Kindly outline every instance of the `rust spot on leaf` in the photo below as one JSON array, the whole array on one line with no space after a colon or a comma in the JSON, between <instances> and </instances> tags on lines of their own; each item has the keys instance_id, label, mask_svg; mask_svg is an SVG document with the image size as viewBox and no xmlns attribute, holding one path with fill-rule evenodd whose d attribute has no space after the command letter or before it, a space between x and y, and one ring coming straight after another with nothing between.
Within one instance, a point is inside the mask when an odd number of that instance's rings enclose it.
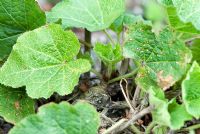
<instances>
[{"instance_id":1,"label":"rust spot on leaf","mask_svg":"<svg viewBox=\"0 0 200 134\"><path fill-rule=\"evenodd\" d=\"M19 110L20 109L20 105L19 101L16 101L14 104L16 109Z\"/></svg>"},{"instance_id":2,"label":"rust spot on leaf","mask_svg":"<svg viewBox=\"0 0 200 134\"><path fill-rule=\"evenodd\" d=\"M171 87L173 83L173 77L170 75L169 75L166 77L163 76L163 71L161 71L157 73L157 80L158 84L164 91Z\"/></svg>"}]
</instances>

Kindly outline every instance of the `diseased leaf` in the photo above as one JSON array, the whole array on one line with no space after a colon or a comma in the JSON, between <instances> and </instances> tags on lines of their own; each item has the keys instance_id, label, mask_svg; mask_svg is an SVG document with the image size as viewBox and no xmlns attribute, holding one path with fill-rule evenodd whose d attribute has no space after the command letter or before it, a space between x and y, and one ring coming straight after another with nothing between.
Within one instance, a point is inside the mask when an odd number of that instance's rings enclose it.
<instances>
[{"instance_id":1,"label":"diseased leaf","mask_svg":"<svg viewBox=\"0 0 200 134\"><path fill-rule=\"evenodd\" d=\"M131 58L138 62L139 69L136 81L139 86L147 91L151 85L156 85L165 90L172 86L176 82L186 73L187 65L191 60L192 55L189 49L185 47L184 43L177 39L175 35L167 28L166 28L157 36L151 31L151 27L147 25L141 24L136 24L131 26L129 30L127 42L125 43L124 52L124 57Z\"/></svg>"},{"instance_id":2,"label":"diseased leaf","mask_svg":"<svg viewBox=\"0 0 200 134\"><path fill-rule=\"evenodd\" d=\"M123 59L122 51L120 45L117 45L113 48L111 44L103 45L105 44L97 43L94 48L94 51L103 62L107 65L107 64L111 64L113 65L117 63Z\"/></svg>"},{"instance_id":3,"label":"diseased leaf","mask_svg":"<svg viewBox=\"0 0 200 134\"><path fill-rule=\"evenodd\" d=\"M0 60L1 60L8 56L11 50L13 45L15 44L18 37L23 33L27 31L32 30L45 24L46 22L45 14L42 11L38 5L35 0L1 0L0 3Z\"/></svg>"},{"instance_id":4,"label":"diseased leaf","mask_svg":"<svg viewBox=\"0 0 200 134\"><path fill-rule=\"evenodd\" d=\"M34 105L34 101L27 96L25 90L21 89L14 89L0 85L0 116L3 116L6 121L11 123L15 124L27 116L34 113L35 111Z\"/></svg>"},{"instance_id":5,"label":"diseased leaf","mask_svg":"<svg viewBox=\"0 0 200 134\"><path fill-rule=\"evenodd\" d=\"M178 15L183 22L185 23L190 22L199 30L200 30L200 20L199 16L200 12L199 8L200 6L200 1L198 0L171 0L173 1L173 5L176 7Z\"/></svg>"},{"instance_id":6,"label":"diseased leaf","mask_svg":"<svg viewBox=\"0 0 200 134\"><path fill-rule=\"evenodd\" d=\"M179 105L174 99L169 102L164 98L157 95L159 94L155 94L154 91L151 90L149 100L150 98L150 104L155 106L155 111L154 109L152 113L153 119L153 121L158 124L163 126L167 126L174 130L180 129L184 124L185 121L190 120L192 119L191 115L188 114L184 106L185 105Z\"/></svg>"},{"instance_id":7,"label":"diseased leaf","mask_svg":"<svg viewBox=\"0 0 200 134\"><path fill-rule=\"evenodd\" d=\"M54 7L51 11L46 13L47 18L49 23L50 22L55 22L59 20L60 19L62 19L62 24L65 28L68 27L79 27L88 29L90 31L97 31L108 28L114 21L116 19L125 11L125 1L123 0L117 0L119 1L113 0L63 0Z\"/></svg>"},{"instance_id":8,"label":"diseased leaf","mask_svg":"<svg viewBox=\"0 0 200 134\"><path fill-rule=\"evenodd\" d=\"M30 97L34 98L38 98L42 97L47 98L51 96L55 92L61 95L69 94L73 91L74 87L78 82L79 78L81 74L90 70L91 66L89 61L83 59L73 60L79 51L80 45L74 33L70 31L65 32L59 25L48 25L26 33L19 37L16 44L15 44L12 52L7 61L3 66L0 71L0 81L2 84L16 88L23 86L26 86L27 93Z\"/></svg>"},{"instance_id":9,"label":"diseased leaf","mask_svg":"<svg viewBox=\"0 0 200 134\"><path fill-rule=\"evenodd\" d=\"M186 79L182 82L182 95L183 101L186 107L188 113L189 113L195 117L198 118L200 118L200 67L197 62L194 62L190 70L188 71Z\"/></svg>"},{"instance_id":10,"label":"diseased leaf","mask_svg":"<svg viewBox=\"0 0 200 134\"><path fill-rule=\"evenodd\" d=\"M26 118L19 123L12 129L11 130L9 134L67 134L96 134L99 126L99 122L100 122L99 116L95 109L90 105L86 103L80 103L80 102L73 106L65 102L61 102L63 103L57 104L52 103L41 107L38 114L36 115L32 115Z\"/></svg>"}]
</instances>

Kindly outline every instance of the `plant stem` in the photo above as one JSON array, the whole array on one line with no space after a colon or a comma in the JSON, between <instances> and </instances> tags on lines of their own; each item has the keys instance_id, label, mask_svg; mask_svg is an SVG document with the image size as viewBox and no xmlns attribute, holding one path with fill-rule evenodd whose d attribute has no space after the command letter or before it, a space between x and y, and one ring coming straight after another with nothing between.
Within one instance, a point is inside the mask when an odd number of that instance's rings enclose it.
<instances>
[{"instance_id":1,"label":"plant stem","mask_svg":"<svg viewBox=\"0 0 200 134\"><path fill-rule=\"evenodd\" d=\"M108 32L105 30L103 30L103 31L109 39L114 46L115 44L115 42Z\"/></svg>"},{"instance_id":2,"label":"plant stem","mask_svg":"<svg viewBox=\"0 0 200 134\"><path fill-rule=\"evenodd\" d=\"M106 76L108 79L108 81L111 77L112 73L112 69L113 65L111 64L109 64L107 69L107 73Z\"/></svg>"},{"instance_id":3,"label":"plant stem","mask_svg":"<svg viewBox=\"0 0 200 134\"><path fill-rule=\"evenodd\" d=\"M127 119L122 119L117 122L112 126L103 132L102 134L111 134L111 132L112 132L117 129L119 129L117 128L123 124L123 123L127 121Z\"/></svg>"},{"instance_id":4,"label":"plant stem","mask_svg":"<svg viewBox=\"0 0 200 134\"><path fill-rule=\"evenodd\" d=\"M137 120L144 116L145 115L150 113L154 108L153 106L150 106L144 109L138 113L132 116L132 118L127 122L121 126L122 127L118 129L118 132L122 131L131 125Z\"/></svg>"},{"instance_id":5,"label":"plant stem","mask_svg":"<svg viewBox=\"0 0 200 134\"><path fill-rule=\"evenodd\" d=\"M129 59L124 59L121 64L120 70L120 74L123 75L128 71L129 63Z\"/></svg>"},{"instance_id":6,"label":"plant stem","mask_svg":"<svg viewBox=\"0 0 200 134\"><path fill-rule=\"evenodd\" d=\"M185 40L184 42L187 42L192 41L196 39L199 39L200 37L200 35L197 35L195 36Z\"/></svg>"},{"instance_id":7,"label":"plant stem","mask_svg":"<svg viewBox=\"0 0 200 134\"><path fill-rule=\"evenodd\" d=\"M89 43L80 39L79 38L79 42L89 48L93 48L93 46Z\"/></svg>"},{"instance_id":8,"label":"plant stem","mask_svg":"<svg viewBox=\"0 0 200 134\"><path fill-rule=\"evenodd\" d=\"M95 74L95 75L101 79L103 79L102 75L100 73L93 69L90 70L90 71Z\"/></svg>"},{"instance_id":9,"label":"plant stem","mask_svg":"<svg viewBox=\"0 0 200 134\"><path fill-rule=\"evenodd\" d=\"M124 97L126 101L129 106L132 113L134 112L134 108L132 106L130 102L130 100L128 96L129 95L125 93L124 89L122 84L123 80L126 82L126 90L128 90L128 83L125 78L124 80L123 78L120 82L120 87Z\"/></svg>"},{"instance_id":10,"label":"plant stem","mask_svg":"<svg viewBox=\"0 0 200 134\"><path fill-rule=\"evenodd\" d=\"M85 41L90 44L91 44L91 32L85 29ZM89 50L91 49L86 47L86 51Z\"/></svg>"},{"instance_id":11,"label":"plant stem","mask_svg":"<svg viewBox=\"0 0 200 134\"><path fill-rule=\"evenodd\" d=\"M136 134L141 134L142 132L134 125L132 125L128 128L132 130L131 131L135 133Z\"/></svg>"},{"instance_id":12,"label":"plant stem","mask_svg":"<svg viewBox=\"0 0 200 134\"><path fill-rule=\"evenodd\" d=\"M147 127L145 131L145 134L150 134L152 129L156 124L156 123L152 121Z\"/></svg>"},{"instance_id":13,"label":"plant stem","mask_svg":"<svg viewBox=\"0 0 200 134\"><path fill-rule=\"evenodd\" d=\"M132 102L133 107L135 108L137 106L140 95L140 88L137 86L135 90L134 96Z\"/></svg>"},{"instance_id":14,"label":"plant stem","mask_svg":"<svg viewBox=\"0 0 200 134\"><path fill-rule=\"evenodd\" d=\"M189 131L194 130L200 128L200 124L196 124L191 126L190 126L186 128L181 129L180 131Z\"/></svg>"},{"instance_id":15,"label":"plant stem","mask_svg":"<svg viewBox=\"0 0 200 134\"><path fill-rule=\"evenodd\" d=\"M120 40L121 34L122 33L117 33L117 40L119 44L121 44Z\"/></svg>"},{"instance_id":16,"label":"plant stem","mask_svg":"<svg viewBox=\"0 0 200 134\"><path fill-rule=\"evenodd\" d=\"M118 81L124 78L128 78L131 77L137 73L138 69L138 68L134 70L130 73L123 75L120 76L109 81L108 84Z\"/></svg>"},{"instance_id":17,"label":"plant stem","mask_svg":"<svg viewBox=\"0 0 200 134\"><path fill-rule=\"evenodd\" d=\"M85 30L85 42L88 42L86 43L91 44L91 32L86 29ZM90 72L86 72L88 73L84 73L86 74L84 75L86 79L89 79L90 77ZM90 47L87 47L85 44L85 52L88 52L90 55Z\"/></svg>"}]
</instances>

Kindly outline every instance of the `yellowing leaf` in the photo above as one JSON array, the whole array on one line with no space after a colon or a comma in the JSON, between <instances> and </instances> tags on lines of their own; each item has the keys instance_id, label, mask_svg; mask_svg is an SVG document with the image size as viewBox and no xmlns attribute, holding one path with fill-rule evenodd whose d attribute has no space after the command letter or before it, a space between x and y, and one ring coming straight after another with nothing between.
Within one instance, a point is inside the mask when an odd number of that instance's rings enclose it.
<instances>
[{"instance_id":1,"label":"yellowing leaf","mask_svg":"<svg viewBox=\"0 0 200 134\"><path fill-rule=\"evenodd\" d=\"M38 98L42 97L47 98L51 96L55 91L61 95L69 94L73 91L74 87L78 83L80 75L85 72L89 71L91 67L89 61L82 59L73 60L79 51L80 47L78 40L75 35L70 31L65 32L59 25L49 25L37 29L33 31L25 33L19 38L14 46L10 56L6 62L3 66L0 71L0 81L2 84L16 88L19 87L26 86L27 93L30 97L34 98Z\"/></svg>"}]
</instances>

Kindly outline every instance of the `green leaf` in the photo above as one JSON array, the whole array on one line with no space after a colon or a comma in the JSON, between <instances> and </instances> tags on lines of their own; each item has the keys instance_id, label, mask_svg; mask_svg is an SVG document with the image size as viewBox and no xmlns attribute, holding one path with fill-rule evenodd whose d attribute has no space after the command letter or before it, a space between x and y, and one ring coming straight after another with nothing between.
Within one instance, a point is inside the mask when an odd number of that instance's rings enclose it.
<instances>
[{"instance_id":1,"label":"green leaf","mask_svg":"<svg viewBox=\"0 0 200 134\"><path fill-rule=\"evenodd\" d=\"M168 7L167 6L168 19L171 27L178 32L188 34L186 33L200 34L200 31L195 28L192 23L189 22L187 23L182 22L179 18L176 11L176 8L172 6Z\"/></svg>"},{"instance_id":2,"label":"green leaf","mask_svg":"<svg viewBox=\"0 0 200 134\"><path fill-rule=\"evenodd\" d=\"M200 67L197 62L194 62L190 70L188 71L186 79L182 82L182 95L183 101L185 105L188 112L189 113L195 117L198 118L200 118Z\"/></svg>"},{"instance_id":3,"label":"green leaf","mask_svg":"<svg viewBox=\"0 0 200 134\"><path fill-rule=\"evenodd\" d=\"M164 5L168 6L173 5L173 4L172 0L157 0L158 2Z\"/></svg>"},{"instance_id":4,"label":"green leaf","mask_svg":"<svg viewBox=\"0 0 200 134\"><path fill-rule=\"evenodd\" d=\"M114 21L110 27L112 30L117 32L118 33L122 32L123 28L123 26L127 26L133 24L133 23L137 23L144 22L146 24L152 25L151 24L151 22L150 21L146 21L141 17L143 16L137 16L131 13L127 12L126 12L123 14Z\"/></svg>"},{"instance_id":5,"label":"green leaf","mask_svg":"<svg viewBox=\"0 0 200 134\"><path fill-rule=\"evenodd\" d=\"M178 15L183 22L185 23L190 22L199 30L200 30L200 21L199 17L200 11L199 9L200 5L200 1L198 0L172 0L173 1L173 5L176 7Z\"/></svg>"},{"instance_id":6,"label":"green leaf","mask_svg":"<svg viewBox=\"0 0 200 134\"><path fill-rule=\"evenodd\" d=\"M198 40L194 40L191 45L191 48L193 57L193 61L197 61L199 65L200 63L200 39L196 39Z\"/></svg>"},{"instance_id":7,"label":"green leaf","mask_svg":"<svg viewBox=\"0 0 200 134\"><path fill-rule=\"evenodd\" d=\"M118 0L116 3L116 0L63 0L54 7L51 11L46 13L47 18L48 22L55 22L59 20L60 19L62 19L62 23L63 27L80 27L88 29L90 31L97 31L108 28L114 21L116 19L125 11L125 1L123 0Z\"/></svg>"},{"instance_id":8,"label":"green leaf","mask_svg":"<svg viewBox=\"0 0 200 134\"><path fill-rule=\"evenodd\" d=\"M174 99L169 102L165 98L161 97L157 94L154 93L154 91L150 90L150 104L155 106L155 109L152 111L153 121L158 124L163 126L167 126L174 130L180 129L184 124L185 121L193 119L192 118L187 112L184 106L185 105L179 105Z\"/></svg>"},{"instance_id":9,"label":"green leaf","mask_svg":"<svg viewBox=\"0 0 200 134\"><path fill-rule=\"evenodd\" d=\"M183 125L184 127L184 122L192 119L192 117L186 110L185 106L183 104L181 105L177 104L176 100L175 99L171 101L168 104L168 112L170 113L171 119L171 124L170 128L175 130L180 129Z\"/></svg>"},{"instance_id":10,"label":"green leaf","mask_svg":"<svg viewBox=\"0 0 200 134\"><path fill-rule=\"evenodd\" d=\"M57 104L52 103L41 107L38 114L36 115L32 115L26 118L19 123L12 129L11 128L10 134L67 134L96 134L99 126L99 122L100 122L99 116L95 109L90 105L86 103L80 103L80 102L73 106L65 102L61 102L63 103Z\"/></svg>"},{"instance_id":11,"label":"green leaf","mask_svg":"<svg viewBox=\"0 0 200 134\"><path fill-rule=\"evenodd\" d=\"M165 20L165 11L163 7L154 0L148 0L147 3L148 4L145 4L144 14L147 19L152 21L154 22L158 22L163 21L164 18Z\"/></svg>"},{"instance_id":12,"label":"green leaf","mask_svg":"<svg viewBox=\"0 0 200 134\"><path fill-rule=\"evenodd\" d=\"M8 59L1 69L0 72L0 81L2 84L16 88L19 87L26 86L27 93L30 97L34 98L38 98L42 97L47 98L51 96L55 92L61 95L69 94L73 91L74 87L78 82L79 78L81 74L90 70L91 66L89 61L82 59L74 60L74 57L78 54L80 47L78 40L74 33L70 31L65 32L59 25L50 25L39 28L33 31L28 32L19 37L16 44L15 44L12 52Z\"/></svg>"},{"instance_id":13,"label":"green leaf","mask_svg":"<svg viewBox=\"0 0 200 134\"><path fill-rule=\"evenodd\" d=\"M14 89L10 88L0 85L0 116L3 116L6 121L11 123L15 124L27 116L34 113L35 111L34 105L34 101L27 96L25 91L22 89Z\"/></svg>"},{"instance_id":14,"label":"green leaf","mask_svg":"<svg viewBox=\"0 0 200 134\"><path fill-rule=\"evenodd\" d=\"M85 52L84 54L82 53L78 53L77 58L85 59L89 61L92 66L94 63L92 58L89 52Z\"/></svg>"},{"instance_id":15,"label":"green leaf","mask_svg":"<svg viewBox=\"0 0 200 134\"><path fill-rule=\"evenodd\" d=\"M115 45L114 49L111 44L103 45L105 44L97 43L94 48L94 51L97 55L106 65L109 64L114 65L123 59L122 51L120 45L116 44L118 45Z\"/></svg>"},{"instance_id":16,"label":"green leaf","mask_svg":"<svg viewBox=\"0 0 200 134\"><path fill-rule=\"evenodd\" d=\"M38 5L35 0L1 0L0 3L0 14L1 12L0 19L0 60L1 60L8 56L11 50L13 45L15 44L17 39L20 35L21 34L27 31L32 30L45 24L46 22L45 14L42 11Z\"/></svg>"},{"instance_id":17,"label":"green leaf","mask_svg":"<svg viewBox=\"0 0 200 134\"><path fill-rule=\"evenodd\" d=\"M142 24L136 24L131 26L129 30L127 42L125 43L124 52L124 57L131 58L138 62L139 71L137 77L137 83L142 89L148 90L151 85L156 85L165 90L172 86L176 82L182 78L186 71L187 65L191 60L192 55L189 49L185 47L184 43L177 39L175 35L167 28L166 28L157 36L151 31L151 27L147 25Z\"/></svg>"},{"instance_id":18,"label":"green leaf","mask_svg":"<svg viewBox=\"0 0 200 134\"><path fill-rule=\"evenodd\" d=\"M152 129L153 134L164 134L168 133L168 128L165 126L157 126Z\"/></svg>"}]
</instances>

